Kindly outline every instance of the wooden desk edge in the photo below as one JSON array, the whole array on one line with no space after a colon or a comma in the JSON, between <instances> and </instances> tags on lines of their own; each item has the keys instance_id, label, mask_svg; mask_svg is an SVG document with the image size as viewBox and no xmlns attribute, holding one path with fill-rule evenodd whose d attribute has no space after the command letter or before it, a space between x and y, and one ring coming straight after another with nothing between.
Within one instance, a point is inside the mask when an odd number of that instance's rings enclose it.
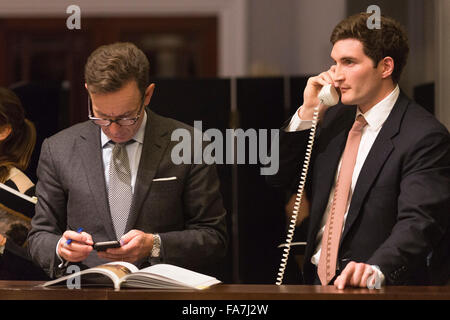
<instances>
[{"instance_id":1,"label":"wooden desk edge","mask_svg":"<svg viewBox=\"0 0 450 320\"><path fill-rule=\"evenodd\" d=\"M63 287L44 288L39 286L43 282L7 281L0 281L0 299L25 300L450 300L450 286L417 287L411 286L386 287L379 290L374 290L354 288L347 288L340 291L332 286L323 287L319 286L287 285L280 286L272 285L257 285L223 284L217 285L205 290L165 290L143 289L124 289L117 291L111 288L96 288L70 289Z\"/></svg>"}]
</instances>

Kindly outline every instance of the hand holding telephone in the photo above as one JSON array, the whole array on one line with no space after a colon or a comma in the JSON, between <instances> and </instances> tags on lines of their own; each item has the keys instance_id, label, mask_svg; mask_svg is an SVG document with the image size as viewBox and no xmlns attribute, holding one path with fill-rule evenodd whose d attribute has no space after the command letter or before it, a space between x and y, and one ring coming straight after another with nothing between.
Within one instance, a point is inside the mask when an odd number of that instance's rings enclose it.
<instances>
[{"instance_id":1,"label":"hand holding telephone","mask_svg":"<svg viewBox=\"0 0 450 320\"><path fill-rule=\"evenodd\" d=\"M119 241L107 241L103 242L95 242L93 246L94 250L101 252L101 251L105 251L109 248L117 248L121 247L121 245Z\"/></svg>"},{"instance_id":2,"label":"hand holding telephone","mask_svg":"<svg viewBox=\"0 0 450 320\"><path fill-rule=\"evenodd\" d=\"M294 208L289 227L283 255L280 266L276 284L281 286L289 254L291 244L294 234L298 214L300 207L307 175L312 152L312 146L313 146L318 119L320 104L328 107L335 105L339 102L339 96L335 88L330 84L327 85L323 86L318 95L320 103L314 109L311 131L310 132L309 139L302 168L301 176L295 201Z\"/></svg>"},{"instance_id":3,"label":"hand holding telephone","mask_svg":"<svg viewBox=\"0 0 450 320\"><path fill-rule=\"evenodd\" d=\"M318 97L321 103L322 104L326 106L331 106L336 105L339 101L339 96L335 88L330 84L323 86L321 90L318 95Z\"/></svg>"}]
</instances>

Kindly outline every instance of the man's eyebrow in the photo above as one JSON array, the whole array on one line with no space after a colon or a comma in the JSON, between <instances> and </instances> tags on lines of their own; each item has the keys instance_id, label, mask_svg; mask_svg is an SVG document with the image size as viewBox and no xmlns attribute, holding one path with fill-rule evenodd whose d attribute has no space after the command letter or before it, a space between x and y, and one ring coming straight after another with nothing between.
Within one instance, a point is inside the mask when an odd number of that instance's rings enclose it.
<instances>
[{"instance_id":1,"label":"man's eyebrow","mask_svg":"<svg viewBox=\"0 0 450 320\"><path fill-rule=\"evenodd\" d=\"M348 60L356 61L357 59L355 57L351 56L342 56L344 57L341 57L337 60L341 61ZM336 60L332 58L332 59L336 64Z\"/></svg>"},{"instance_id":2,"label":"man's eyebrow","mask_svg":"<svg viewBox=\"0 0 450 320\"><path fill-rule=\"evenodd\" d=\"M128 116L134 112L135 111L129 111L127 112L126 112L122 114L115 117L113 118L123 118ZM98 110L94 110L99 116L104 117L112 117L99 111Z\"/></svg>"}]
</instances>

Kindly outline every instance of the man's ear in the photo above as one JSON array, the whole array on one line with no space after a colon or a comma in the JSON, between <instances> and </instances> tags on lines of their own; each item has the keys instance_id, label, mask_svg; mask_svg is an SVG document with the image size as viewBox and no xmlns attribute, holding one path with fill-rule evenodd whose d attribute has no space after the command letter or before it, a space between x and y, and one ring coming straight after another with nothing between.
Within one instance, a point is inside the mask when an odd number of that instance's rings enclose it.
<instances>
[{"instance_id":1,"label":"man's ear","mask_svg":"<svg viewBox=\"0 0 450 320\"><path fill-rule=\"evenodd\" d=\"M380 68L382 78L385 79L392 75L392 74L394 70L394 59L388 56L379 61L378 68Z\"/></svg>"},{"instance_id":2,"label":"man's ear","mask_svg":"<svg viewBox=\"0 0 450 320\"><path fill-rule=\"evenodd\" d=\"M149 105L151 98L153 94L155 88L155 84L153 83L147 87L147 88L145 92L145 99L144 104L145 106Z\"/></svg>"},{"instance_id":3,"label":"man's ear","mask_svg":"<svg viewBox=\"0 0 450 320\"><path fill-rule=\"evenodd\" d=\"M6 140L11 133L12 131L11 125L8 124L1 127L0 128L0 141L2 141Z\"/></svg>"}]
</instances>

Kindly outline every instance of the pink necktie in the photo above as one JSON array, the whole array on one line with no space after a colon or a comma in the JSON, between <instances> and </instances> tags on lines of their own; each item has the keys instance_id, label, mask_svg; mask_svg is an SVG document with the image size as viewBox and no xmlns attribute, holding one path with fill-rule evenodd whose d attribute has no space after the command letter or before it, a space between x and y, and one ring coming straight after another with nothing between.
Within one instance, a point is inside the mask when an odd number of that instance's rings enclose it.
<instances>
[{"instance_id":1,"label":"pink necktie","mask_svg":"<svg viewBox=\"0 0 450 320\"><path fill-rule=\"evenodd\" d=\"M337 256L344 218L349 198L353 172L356 161L359 145L361 140L362 130L367 123L362 115L358 116L349 133L343 155L342 163L336 184L331 211L328 216L322 240L320 257L318 267L318 275L322 285L327 285L332 279L336 272L336 268Z\"/></svg>"}]
</instances>

